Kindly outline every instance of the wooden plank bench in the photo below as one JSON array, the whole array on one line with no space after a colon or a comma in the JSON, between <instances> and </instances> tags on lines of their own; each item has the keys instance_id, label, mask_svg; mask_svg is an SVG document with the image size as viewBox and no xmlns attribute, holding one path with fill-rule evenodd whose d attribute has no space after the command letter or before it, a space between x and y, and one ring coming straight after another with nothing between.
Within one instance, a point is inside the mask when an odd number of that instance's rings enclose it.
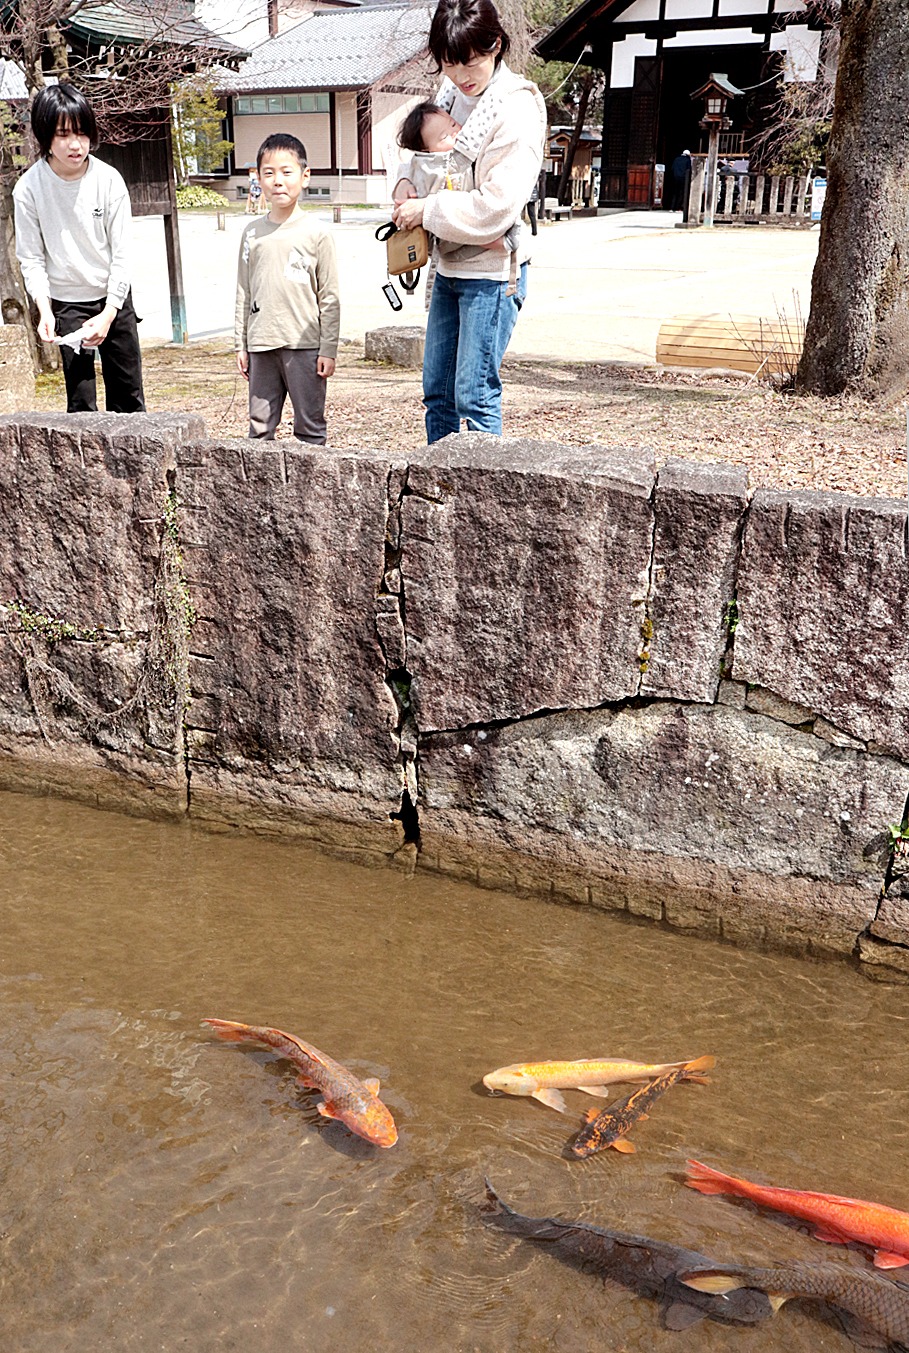
<instances>
[{"instance_id":1,"label":"wooden plank bench","mask_svg":"<svg viewBox=\"0 0 909 1353\"><path fill-rule=\"evenodd\" d=\"M780 317L770 320L758 317L723 314L676 315L661 324L656 342L656 362L661 365L688 368L722 368L779 378L794 374L801 354L805 325Z\"/></svg>"},{"instance_id":2,"label":"wooden plank bench","mask_svg":"<svg viewBox=\"0 0 909 1353\"><path fill-rule=\"evenodd\" d=\"M545 218L550 220L555 219L557 220L564 216L571 220L573 207L569 204L561 204L556 197L546 197L543 202L543 213Z\"/></svg>"}]
</instances>

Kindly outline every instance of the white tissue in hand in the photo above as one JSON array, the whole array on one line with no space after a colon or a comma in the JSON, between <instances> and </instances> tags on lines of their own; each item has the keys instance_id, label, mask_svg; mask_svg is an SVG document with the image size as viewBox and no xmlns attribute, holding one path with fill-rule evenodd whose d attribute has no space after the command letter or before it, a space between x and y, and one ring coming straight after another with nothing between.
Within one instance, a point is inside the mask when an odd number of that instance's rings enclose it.
<instances>
[{"instance_id":1,"label":"white tissue in hand","mask_svg":"<svg viewBox=\"0 0 909 1353\"><path fill-rule=\"evenodd\" d=\"M60 336L56 336L53 341L56 345L63 346L70 346L76 353L81 350L82 343L85 337L85 330L84 326L80 326L80 328L66 335Z\"/></svg>"}]
</instances>

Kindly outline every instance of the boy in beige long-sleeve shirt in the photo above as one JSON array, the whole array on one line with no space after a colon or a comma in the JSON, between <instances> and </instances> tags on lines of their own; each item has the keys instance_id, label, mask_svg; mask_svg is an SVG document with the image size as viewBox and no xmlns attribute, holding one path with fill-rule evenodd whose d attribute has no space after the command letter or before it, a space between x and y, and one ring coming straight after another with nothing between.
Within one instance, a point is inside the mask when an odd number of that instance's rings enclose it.
<instances>
[{"instance_id":1,"label":"boy in beige long-sleeve shirt","mask_svg":"<svg viewBox=\"0 0 909 1353\"><path fill-rule=\"evenodd\" d=\"M235 344L238 370L249 380L250 437L273 439L288 393L294 410L294 436L310 445L326 444L325 400L327 379L334 373L338 343L340 310L334 242L322 225L308 221L298 202L309 176L305 148L295 136L277 133L264 140L257 157L258 173L269 214L249 224L243 234L239 255L235 323Z\"/></svg>"}]
</instances>

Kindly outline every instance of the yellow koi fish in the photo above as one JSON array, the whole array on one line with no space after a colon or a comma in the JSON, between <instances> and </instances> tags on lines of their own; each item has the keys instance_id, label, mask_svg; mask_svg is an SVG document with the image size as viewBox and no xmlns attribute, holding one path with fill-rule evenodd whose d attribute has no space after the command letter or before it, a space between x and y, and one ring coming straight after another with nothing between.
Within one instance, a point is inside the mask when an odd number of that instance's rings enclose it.
<instances>
[{"instance_id":1,"label":"yellow koi fish","mask_svg":"<svg viewBox=\"0 0 909 1353\"><path fill-rule=\"evenodd\" d=\"M581 1059L573 1061L550 1061L510 1065L491 1072L483 1077L483 1084L491 1090L514 1095L531 1097L562 1113L568 1112L568 1106L559 1091L566 1088L575 1089L600 1098L607 1098L610 1093L606 1087L618 1083L647 1082L675 1070L684 1070L691 1066L691 1059L665 1064L648 1064L626 1060Z\"/></svg>"}]
</instances>

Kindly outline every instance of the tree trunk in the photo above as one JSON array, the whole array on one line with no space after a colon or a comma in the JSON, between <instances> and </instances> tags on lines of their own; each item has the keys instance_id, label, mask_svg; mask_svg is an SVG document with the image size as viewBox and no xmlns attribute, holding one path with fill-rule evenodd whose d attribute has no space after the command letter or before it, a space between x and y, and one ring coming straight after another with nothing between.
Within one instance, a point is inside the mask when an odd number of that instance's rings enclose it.
<instances>
[{"instance_id":1,"label":"tree trunk","mask_svg":"<svg viewBox=\"0 0 909 1353\"><path fill-rule=\"evenodd\" d=\"M12 182L0 178L0 321L4 324L21 324L25 329L36 370L40 368L37 338L30 317L28 300L15 254L13 219Z\"/></svg>"},{"instance_id":2,"label":"tree trunk","mask_svg":"<svg viewBox=\"0 0 909 1353\"><path fill-rule=\"evenodd\" d=\"M812 288L811 308L796 385L801 391L825 396L851 392L870 397L894 397L909 390L909 120L909 8L904 0L842 0L841 44L827 173L828 185Z\"/></svg>"},{"instance_id":3,"label":"tree trunk","mask_svg":"<svg viewBox=\"0 0 909 1353\"><path fill-rule=\"evenodd\" d=\"M592 68L588 72L582 86L574 128L566 150L564 164L557 191L557 200L564 205L568 205L573 162L583 129L590 97L597 72Z\"/></svg>"}]
</instances>

